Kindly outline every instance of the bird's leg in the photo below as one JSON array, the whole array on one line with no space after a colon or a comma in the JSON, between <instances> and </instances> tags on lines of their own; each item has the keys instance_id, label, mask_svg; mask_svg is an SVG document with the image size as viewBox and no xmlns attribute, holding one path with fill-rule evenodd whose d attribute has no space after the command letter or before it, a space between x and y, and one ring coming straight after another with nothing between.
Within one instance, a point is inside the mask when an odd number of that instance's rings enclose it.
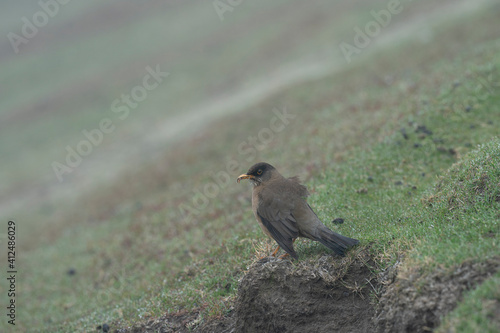
<instances>
[{"instance_id":1,"label":"bird's leg","mask_svg":"<svg viewBox=\"0 0 500 333\"><path fill-rule=\"evenodd\" d=\"M279 244L278 246L271 255L273 257L275 257L278 252L280 248Z\"/></svg>"},{"instance_id":2,"label":"bird's leg","mask_svg":"<svg viewBox=\"0 0 500 333\"><path fill-rule=\"evenodd\" d=\"M286 253L282 255L278 258L280 259L284 259L288 257L289 255L290 254Z\"/></svg>"},{"instance_id":3,"label":"bird's leg","mask_svg":"<svg viewBox=\"0 0 500 333\"><path fill-rule=\"evenodd\" d=\"M280 259L284 259L288 257L289 255L289 253L287 253L283 254L283 255L278 258ZM296 238L293 238L292 240L292 244L295 242Z\"/></svg>"}]
</instances>

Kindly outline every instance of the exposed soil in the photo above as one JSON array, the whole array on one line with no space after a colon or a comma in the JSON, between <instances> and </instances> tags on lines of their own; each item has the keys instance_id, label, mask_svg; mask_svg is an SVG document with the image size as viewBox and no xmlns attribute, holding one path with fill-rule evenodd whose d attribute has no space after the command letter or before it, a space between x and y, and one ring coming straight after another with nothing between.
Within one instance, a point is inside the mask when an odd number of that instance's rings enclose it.
<instances>
[{"instance_id":1,"label":"exposed soil","mask_svg":"<svg viewBox=\"0 0 500 333\"><path fill-rule=\"evenodd\" d=\"M135 328L118 330L117 332L190 332L189 328L195 328L195 332L312 332L323 333L336 331L351 332L373 332L375 328L371 319L375 313L374 289L380 290L374 271L376 266L367 253L358 253L355 259L334 257L326 255L313 263L299 262L299 263L273 258L265 258L254 264L240 282L238 294L233 311L225 318L208 322L196 327L199 318L198 311L171 316L167 316L155 321L151 321Z\"/></svg>"},{"instance_id":2,"label":"exposed soil","mask_svg":"<svg viewBox=\"0 0 500 333\"><path fill-rule=\"evenodd\" d=\"M463 292L474 288L500 269L500 257L479 263L465 262L459 266L449 270L439 269L429 274L423 274L416 272L408 275L400 273L388 286L380 301L374 321L378 332L422 332L431 331L438 326L442 317L455 308L462 297Z\"/></svg>"},{"instance_id":3,"label":"exposed soil","mask_svg":"<svg viewBox=\"0 0 500 333\"><path fill-rule=\"evenodd\" d=\"M371 332L374 328L371 319L374 313L373 300L369 295L373 290L369 282L376 284L375 277L371 272L370 267L362 260L358 259L347 266L345 274L331 257L322 257L314 268L306 265L295 265L291 262L273 259L265 261L254 266L241 282L235 312L235 324L236 332L332 332L336 331L353 332Z\"/></svg>"},{"instance_id":4,"label":"exposed soil","mask_svg":"<svg viewBox=\"0 0 500 333\"><path fill-rule=\"evenodd\" d=\"M310 332L321 333L341 331L346 332L430 332L438 326L442 317L455 308L464 292L474 288L500 269L500 258L492 259L480 263L468 262L452 269L439 269L430 273L414 272L407 276L408 272L397 272L397 265L377 275L375 262L362 250L354 259L324 256L315 262L295 262L273 258L266 258L254 264L240 281L238 295L233 309L226 317L204 322L199 310L168 315L133 327L116 330L117 333L162 332L202 332L215 333L246 332ZM382 291L382 297L375 304Z\"/></svg>"}]
</instances>

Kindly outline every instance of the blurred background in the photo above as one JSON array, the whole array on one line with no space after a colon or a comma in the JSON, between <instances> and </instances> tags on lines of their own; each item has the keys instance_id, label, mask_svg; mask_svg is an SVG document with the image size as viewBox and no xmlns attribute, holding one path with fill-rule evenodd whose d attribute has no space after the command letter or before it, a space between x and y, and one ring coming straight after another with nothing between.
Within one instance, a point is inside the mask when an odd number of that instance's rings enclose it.
<instances>
[{"instance_id":1,"label":"blurred background","mask_svg":"<svg viewBox=\"0 0 500 333\"><path fill-rule=\"evenodd\" d=\"M357 30L376 19L370 11L388 10L388 1L233 1L96 1L2 1L0 14L0 214L3 225L9 218L17 221L18 261L23 279L24 303L37 302L28 306L30 313L47 309L50 313L30 318L24 309L19 315L26 327L58 325L85 317L91 322L100 315L112 321L125 315L149 286L139 277L122 280L107 275L114 267L139 272L149 267L144 258L155 262L150 271L169 280L160 282L160 290L185 267L185 263L207 250L200 240L199 216L209 216L224 225L234 222L235 230L202 235L219 242L251 227L241 221L251 219L247 206L234 208L234 201L248 203L248 188L228 190L233 198L218 196L208 204L196 205L194 199L217 172L224 171L232 180L261 158L285 165L285 173L307 177L338 157L314 143L314 130L307 125L315 111L333 103L333 98L340 98L338 91L302 90L275 103L273 97L305 83L328 79L327 84L342 85L346 71L369 61L371 55L410 41L416 45L410 53L422 54L433 41L436 27L448 25L464 16L487 9L494 1L401 1L398 12L347 59L341 46L343 42L355 47ZM268 127L276 108L301 117L267 146L250 157L240 152L262 128ZM358 82L345 83L354 93L362 79L389 85L395 77L366 65ZM344 127L346 137L336 142L339 155L362 123L378 121L352 114L351 128ZM107 308L126 302L120 297L105 292L118 283L130 308L97 314L96 306ZM434 58L457 49L457 41L442 40ZM140 318L163 311L160 306L147 305ZM285 149L289 142L296 142L301 159ZM65 279L75 271L80 273L78 282ZM336 129L334 118L324 120L323 124ZM404 68L407 54L403 53L397 68ZM226 166L230 160L236 161L234 169ZM53 299L53 294L66 294L62 299ZM225 192L225 184L216 191Z\"/></svg>"},{"instance_id":2,"label":"blurred background","mask_svg":"<svg viewBox=\"0 0 500 333\"><path fill-rule=\"evenodd\" d=\"M371 19L370 10L386 8L386 2L346 1L337 2L321 1L306 3L295 1L251 1L234 7L213 2L151 1L146 4L129 1L87 2L50 5L45 11L37 1L5 1L2 6L1 83L1 138L0 151L2 158L0 199L2 212L71 196L119 175L123 170L153 159L176 141L193 134L199 127L209 125L218 118L243 109L279 90L302 81L324 76L348 66L339 46L343 42L354 45L354 28ZM420 8L404 11L395 16L391 25L362 52L361 56L385 41L416 34L420 38L431 38L429 27L434 17L443 18L438 9L446 8L446 12L468 10L450 1L440 1L439 5L422 2L412 5ZM66 159L85 137L82 131L98 129L101 119L110 119L114 126L113 132L105 135L101 143L90 148L91 152L71 171L53 163L67 164ZM113 102L143 83L147 66L170 74L142 100L124 116L124 112L113 112L116 108L126 105L124 100L114 106ZM62 183L56 174L55 168L62 174Z\"/></svg>"}]
</instances>

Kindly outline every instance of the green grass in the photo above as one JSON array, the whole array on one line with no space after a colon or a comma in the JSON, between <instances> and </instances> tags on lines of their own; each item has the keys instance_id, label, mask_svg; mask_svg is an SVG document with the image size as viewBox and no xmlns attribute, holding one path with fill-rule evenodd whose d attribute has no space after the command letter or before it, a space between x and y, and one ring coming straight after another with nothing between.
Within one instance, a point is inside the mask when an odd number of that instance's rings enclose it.
<instances>
[{"instance_id":1,"label":"green grass","mask_svg":"<svg viewBox=\"0 0 500 333\"><path fill-rule=\"evenodd\" d=\"M293 87L237 115L220 120L153 161L146 161L139 170L126 171L114 184L102 186L79 198L77 204L62 208L50 203L37 215L49 220L35 233L22 220L23 255L18 258L23 271L19 284L19 329L56 332L90 331L105 321L115 327L184 310L202 309L203 318L224 315L231 307L239 279L259 254L275 245L264 236L252 217L249 186L235 183L235 178L257 160L265 160L276 166L285 176L300 175L311 191L310 204L332 230L361 240L361 247L368 247L383 268L404 257L405 267L429 271L438 266L452 267L466 260L482 260L499 255L498 186L498 127L500 123L500 44L495 30L498 12L491 10L438 29L432 43L426 44L424 53L420 42L409 42L364 58L346 70L324 79ZM444 324L459 328L477 324L486 331L493 324L488 311L487 292L499 288L498 278L492 278L466 296L469 304L461 304ZM194 189L203 189L231 158L240 165L231 180L200 214L188 217L179 210L180 203L191 203ZM238 153L238 144L268 125L275 107L286 108L297 117L253 158ZM300 239L296 244L301 260L313 261L329 250L317 243ZM479 318L466 322L460 311L471 311L472 305L482 309ZM493 89L488 90L478 84L477 78L487 79ZM338 226L330 222L337 217L345 218L345 223ZM71 267L76 269L76 275L65 274ZM94 119L82 115L81 124Z\"/></svg>"},{"instance_id":2,"label":"green grass","mask_svg":"<svg viewBox=\"0 0 500 333\"><path fill-rule=\"evenodd\" d=\"M476 151L468 155L460 162L454 165L438 183L435 189L422 199L425 206L424 215L426 227L435 229L418 247L418 251L412 251L412 257L423 262L433 261L438 264L455 264L471 259L478 258L482 260L499 255L498 246L500 227L500 188L499 184L500 176L500 140L496 138L480 146Z\"/></svg>"}]
</instances>

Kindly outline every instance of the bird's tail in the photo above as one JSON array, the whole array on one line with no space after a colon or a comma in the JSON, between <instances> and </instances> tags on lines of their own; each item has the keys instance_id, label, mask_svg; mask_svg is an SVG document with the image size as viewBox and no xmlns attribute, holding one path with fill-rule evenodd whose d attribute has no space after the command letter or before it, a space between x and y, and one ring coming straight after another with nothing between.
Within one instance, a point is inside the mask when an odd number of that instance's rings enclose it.
<instances>
[{"instance_id":1,"label":"bird's tail","mask_svg":"<svg viewBox=\"0 0 500 333\"><path fill-rule=\"evenodd\" d=\"M325 227L325 228L320 230L319 234L319 238L317 240L327 247L332 250L337 254L343 256L348 248L358 244L359 242L358 240L341 235L334 232Z\"/></svg>"}]
</instances>

